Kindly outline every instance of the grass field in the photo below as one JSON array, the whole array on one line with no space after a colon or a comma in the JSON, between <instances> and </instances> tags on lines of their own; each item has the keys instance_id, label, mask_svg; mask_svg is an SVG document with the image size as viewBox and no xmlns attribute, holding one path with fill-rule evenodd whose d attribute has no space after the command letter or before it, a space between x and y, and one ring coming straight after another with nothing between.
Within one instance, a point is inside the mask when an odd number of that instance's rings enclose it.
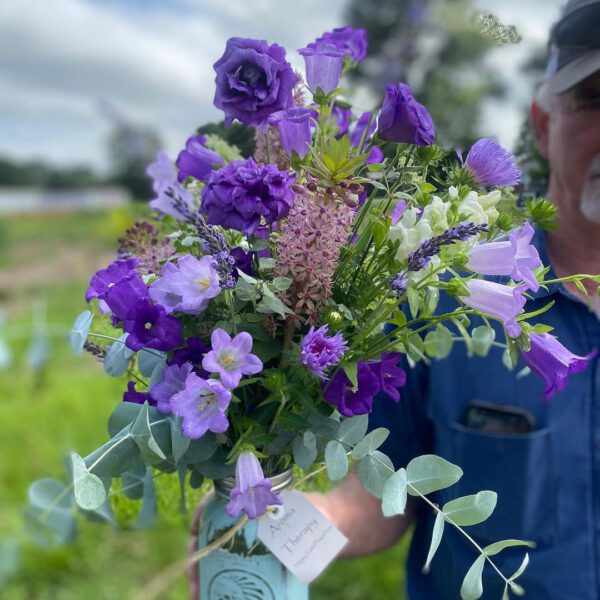
<instances>
[{"instance_id":1,"label":"grass field","mask_svg":"<svg viewBox=\"0 0 600 600\"><path fill-rule=\"evenodd\" d=\"M20 555L19 567L13 571L0 553L0 597L4 600L96 600L129 598L163 568L185 556L191 514L180 514L176 482L166 475L159 484L161 517L157 526L147 531L114 531L108 526L81 521L77 540L68 546L50 550L37 549L27 540L21 516L30 482L44 476L64 478L63 457L73 449L84 456L106 440L106 420L120 398L126 382L106 376L91 355L72 355L64 337L76 315L84 308L83 294L90 275L113 258L117 238L132 221L139 208L102 213L27 215L0 219L0 307L6 319L0 321L0 339L7 340L13 354L13 363L0 373L0 549L9 542L18 544ZM312 586L311 599L378 600L386 598L402 599L403 565L406 543L384 553L365 559L337 562ZM28 362L33 323L43 315L50 338L50 352L45 369L35 372ZM161 598L186 599L186 581L182 574ZM130 502L120 510L135 512L138 504ZM196 501L197 494L189 496L190 505Z\"/></svg>"}]
</instances>

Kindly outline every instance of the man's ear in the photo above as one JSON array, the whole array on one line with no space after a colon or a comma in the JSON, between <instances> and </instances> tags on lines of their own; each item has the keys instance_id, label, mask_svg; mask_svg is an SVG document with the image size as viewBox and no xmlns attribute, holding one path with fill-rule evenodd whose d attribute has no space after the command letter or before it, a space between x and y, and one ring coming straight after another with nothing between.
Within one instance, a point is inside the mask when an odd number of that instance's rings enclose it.
<instances>
[{"instance_id":1,"label":"man's ear","mask_svg":"<svg viewBox=\"0 0 600 600\"><path fill-rule=\"evenodd\" d=\"M541 108L539 104L534 100L531 105L530 110L530 118L534 135L539 153L545 158L548 158L548 147L549 133L548 129L549 123L549 114Z\"/></svg>"}]
</instances>

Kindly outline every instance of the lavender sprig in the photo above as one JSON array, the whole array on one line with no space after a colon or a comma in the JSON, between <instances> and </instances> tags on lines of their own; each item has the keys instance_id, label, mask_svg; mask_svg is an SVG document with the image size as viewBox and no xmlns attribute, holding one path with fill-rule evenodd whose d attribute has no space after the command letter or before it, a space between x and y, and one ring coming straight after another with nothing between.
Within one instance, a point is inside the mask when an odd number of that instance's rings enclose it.
<instances>
[{"instance_id":1,"label":"lavender sprig","mask_svg":"<svg viewBox=\"0 0 600 600\"><path fill-rule=\"evenodd\" d=\"M236 282L232 273L235 263L235 258L231 255L229 246L227 244L224 236L213 226L207 224L203 216L198 212L192 213L187 205L181 197L169 190L167 193L171 199L175 208L181 213L185 220L195 227L199 238L203 239L202 249L204 252L213 256L213 266L217 271L219 278L221 288L230 289L236 286Z\"/></svg>"},{"instance_id":2,"label":"lavender sprig","mask_svg":"<svg viewBox=\"0 0 600 600\"><path fill-rule=\"evenodd\" d=\"M476 225L471 222L465 221L454 227L450 228L443 233L423 241L415 251L409 254L407 268L401 271L391 278L389 282L389 288L399 296L403 296L406 293L408 280L407 275L410 271L415 272L420 271L428 265L432 257L440 253L442 246L452 244L458 241L464 241L468 238L488 230L487 225Z\"/></svg>"}]
</instances>

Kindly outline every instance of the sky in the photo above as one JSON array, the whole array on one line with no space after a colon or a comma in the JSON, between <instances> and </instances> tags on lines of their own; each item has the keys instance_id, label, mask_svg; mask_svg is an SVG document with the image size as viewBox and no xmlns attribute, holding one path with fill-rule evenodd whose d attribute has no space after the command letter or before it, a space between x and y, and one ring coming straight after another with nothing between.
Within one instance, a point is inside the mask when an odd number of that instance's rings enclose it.
<instances>
[{"instance_id":1,"label":"sky","mask_svg":"<svg viewBox=\"0 0 600 600\"><path fill-rule=\"evenodd\" d=\"M284 46L294 67L302 69L302 61L292 52L334 27L344 25L343 14L346 0L217 0L51 0L41 12L39 0L1 0L0 5L0 155L24 160L41 159L58 166L85 164L104 172L108 167L106 140L111 127L106 105L133 122L152 126L160 135L168 152L173 158L199 124L220 119L220 113L213 107L214 83L213 63L221 56L227 39L232 36L261 38ZM476 7L493 12L503 23L516 25L524 40L518 45L494 49L488 60L506 79L511 90L511 99L485 106L483 134L496 136L506 147L512 147L532 90L517 71L532 47L545 43L549 27L556 18L563 0L477 0L473 0Z\"/></svg>"}]
</instances>

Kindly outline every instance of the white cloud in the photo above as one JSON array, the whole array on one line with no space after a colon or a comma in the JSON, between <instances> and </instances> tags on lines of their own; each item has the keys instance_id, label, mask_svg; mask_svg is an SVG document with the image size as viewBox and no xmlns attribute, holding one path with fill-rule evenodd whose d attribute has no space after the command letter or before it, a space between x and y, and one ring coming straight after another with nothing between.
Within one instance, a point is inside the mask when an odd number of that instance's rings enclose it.
<instances>
[{"instance_id":1,"label":"white cloud","mask_svg":"<svg viewBox=\"0 0 600 600\"><path fill-rule=\"evenodd\" d=\"M345 0L295 0L165 0L131 4L122 0L52 0L41 12L39 0L0 1L0 153L28 157L40 157L62 164L77 162L106 166L104 141L110 126L98 107L101 100L107 101L130 118L155 127L164 139L170 153L174 155L198 124L221 117L212 104L214 89L212 64L221 55L227 38L235 35L260 38L286 46L293 66L301 68L302 62L293 52L326 30L341 24ZM476 5L490 9L505 22L517 25L526 41L515 48L500 48L491 59L513 88L513 101L491 108L495 117L489 121L489 130L509 146L516 135L517 115L529 93L525 84L517 75L519 64L532 44L544 42L550 24L558 12L560 0L546 0L543 12L536 0L476 0Z\"/></svg>"}]
</instances>

